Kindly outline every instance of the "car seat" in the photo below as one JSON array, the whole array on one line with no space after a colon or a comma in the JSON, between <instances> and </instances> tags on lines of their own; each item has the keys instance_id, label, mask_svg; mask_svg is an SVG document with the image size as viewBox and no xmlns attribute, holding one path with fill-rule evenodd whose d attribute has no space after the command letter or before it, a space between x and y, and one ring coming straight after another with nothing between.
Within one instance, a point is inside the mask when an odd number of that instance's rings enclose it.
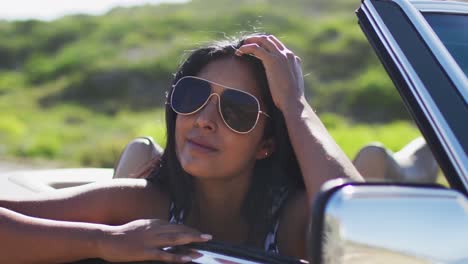
<instances>
[{"instance_id":1,"label":"car seat","mask_svg":"<svg viewBox=\"0 0 468 264\"><path fill-rule=\"evenodd\" d=\"M382 144L376 143L365 146L357 154L353 162L357 169L366 180L377 180L405 182L428 183L435 183L439 169L438 165L428 146L422 137L418 137L405 146L399 151L394 153L387 149Z\"/></svg>"},{"instance_id":2,"label":"car seat","mask_svg":"<svg viewBox=\"0 0 468 264\"><path fill-rule=\"evenodd\" d=\"M148 136L140 137L134 139L128 143L122 152L114 167L114 171L113 178L136 178L143 167L146 164L153 158L161 156L163 152L163 150L159 145L155 143L152 137Z\"/></svg>"}]
</instances>

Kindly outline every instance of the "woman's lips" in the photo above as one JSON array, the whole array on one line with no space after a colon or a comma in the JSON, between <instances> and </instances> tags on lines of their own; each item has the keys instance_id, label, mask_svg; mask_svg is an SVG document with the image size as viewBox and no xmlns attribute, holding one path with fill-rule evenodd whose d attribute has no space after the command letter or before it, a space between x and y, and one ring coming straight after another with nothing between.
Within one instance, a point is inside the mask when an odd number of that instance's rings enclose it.
<instances>
[{"instance_id":1,"label":"woman's lips","mask_svg":"<svg viewBox=\"0 0 468 264\"><path fill-rule=\"evenodd\" d=\"M207 153L218 151L219 150L215 148L207 143L200 140L194 139L188 139L187 142L189 147L196 151L200 152Z\"/></svg>"}]
</instances>

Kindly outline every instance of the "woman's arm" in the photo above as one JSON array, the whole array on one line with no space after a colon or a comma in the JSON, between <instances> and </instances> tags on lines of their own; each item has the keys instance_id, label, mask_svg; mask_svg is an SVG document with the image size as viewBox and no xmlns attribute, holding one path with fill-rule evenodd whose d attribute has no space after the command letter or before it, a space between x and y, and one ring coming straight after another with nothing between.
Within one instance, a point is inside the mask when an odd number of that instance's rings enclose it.
<instances>
[{"instance_id":1,"label":"woman's arm","mask_svg":"<svg viewBox=\"0 0 468 264\"><path fill-rule=\"evenodd\" d=\"M157 219L149 220L145 219L133 221L124 225L116 226L88 223L59 221L26 216L0 207L0 263L61 263L90 258L99 258L110 261L117 262L155 260L181 263L190 261L191 257L164 252L161 248L180 245L195 242L204 242L212 238L208 235L203 235L197 231L182 225L174 225Z\"/></svg>"},{"instance_id":2,"label":"woman's arm","mask_svg":"<svg viewBox=\"0 0 468 264\"><path fill-rule=\"evenodd\" d=\"M104 237L105 231L111 227L102 224L120 224L127 223L129 219L122 216L130 215L138 209L131 205L133 200L142 196L147 188L147 183L143 180L116 180L53 191L40 193L20 198L10 199L4 198L0 199L0 263L28 263L41 262L45 263L62 262L93 257L99 257L97 250L98 240Z\"/></svg>"},{"instance_id":3,"label":"woman's arm","mask_svg":"<svg viewBox=\"0 0 468 264\"><path fill-rule=\"evenodd\" d=\"M275 104L282 112L285 118L289 136L301 169L307 192L309 202L313 201L315 195L325 181L339 177L346 177L358 180L362 180L361 176L341 149L332 138L318 117L307 102L304 95L304 84L300 59L284 46L275 36L254 36L246 40L243 46L239 48L240 54L252 54L261 60L265 68L273 100Z\"/></svg>"},{"instance_id":4,"label":"woman's arm","mask_svg":"<svg viewBox=\"0 0 468 264\"><path fill-rule=\"evenodd\" d=\"M352 163L347 157L328 132L323 124L307 102L303 96L301 99L294 103L292 103L283 111L288 129L288 133L302 172L309 200L311 203L323 183L330 179L342 177L346 177L355 180L362 181L362 178Z\"/></svg>"},{"instance_id":5,"label":"woman's arm","mask_svg":"<svg viewBox=\"0 0 468 264\"><path fill-rule=\"evenodd\" d=\"M71 222L65 222L29 217L4 208L0 208L0 263L56 263L67 262L86 258L99 256L99 241L103 236L105 229L105 225Z\"/></svg>"},{"instance_id":6,"label":"woman's arm","mask_svg":"<svg viewBox=\"0 0 468 264\"><path fill-rule=\"evenodd\" d=\"M0 206L25 215L47 219L107 224L123 224L133 220L144 218L164 218L168 210L166 203L168 203L166 198L159 189L143 179L116 179L114 180L104 181L70 188L66 188L54 191L44 192L16 199L0 199Z\"/></svg>"},{"instance_id":7,"label":"woman's arm","mask_svg":"<svg viewBox=\"0 0 468 264\"><path fill-rule=\"evenodd\" d=\"M158 260L177 262L188 262L183 256L166 253L160 249L169 246L185 244L193 242L203 242L209 240L209 236L201 236L200 232L181 225L175 225L153 218L164 218L166 212L164 195L144 180L123 179L45 193L28 199L0 200L0 264L5 259L7 263L52 263L63 262L88 258L100 258L110 261L121 261ZM141 218L152 218L152 220Z\"/></svg>"}]
</instances>

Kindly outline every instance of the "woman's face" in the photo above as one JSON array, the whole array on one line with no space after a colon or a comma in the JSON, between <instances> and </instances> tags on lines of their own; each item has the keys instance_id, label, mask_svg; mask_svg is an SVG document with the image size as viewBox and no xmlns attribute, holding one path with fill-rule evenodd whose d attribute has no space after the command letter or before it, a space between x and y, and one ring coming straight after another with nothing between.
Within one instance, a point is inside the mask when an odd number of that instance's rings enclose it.
<instances>
[{"instance_id":1,"label":"woman's face","mask_svg":"<svg viewBox=\"0 0 468 264\"><path fill-rule=\"evenodd\" d=\"M223 121L218 110L218 96L211 96L207 104L199 111L191 115L177 115L176 122L176 153L181 165L186 172L196 177L210 179L226 179L243 175L249 176L257 159L265 158L265 152L269 152L268 145L263 139L263 132L266 120L266 116L260 115L257 125L249 134L239 134L229 129ZM232 57L214 60L203 68L197 76L225 86L236 88L253 94L260 101L261 109L266 109L260 97L260 88L257 84L249 66L245 62ZM213 91L220 94L224 88L212 84Z\"/></svg>"}]
</instances>

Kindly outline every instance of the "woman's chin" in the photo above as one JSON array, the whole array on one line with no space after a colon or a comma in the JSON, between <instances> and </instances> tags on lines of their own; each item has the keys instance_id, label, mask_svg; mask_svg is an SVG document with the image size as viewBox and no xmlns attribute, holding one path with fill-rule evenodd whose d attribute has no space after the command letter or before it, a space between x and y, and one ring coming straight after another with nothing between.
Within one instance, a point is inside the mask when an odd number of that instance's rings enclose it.
<instances>
[{"instance_id":1,"label":"woman's chin","mask_svg":"<svg viewBox=\"0 0 468 264\"><path fill-rule=\"evenodd\" d=\"M186 173L190 174L194 179L203 181L205 180L209 181L214 180L220 181L218 180L226 180L230 178L230 176L227 176L227 173L222 173L224 172L220 170L215 168L211 165L207 165L209 166L190 166L182 167Z\"/></svg>"},{"instance_id":2,"label":"woman's chin","mask_svg":"<svg viewBox=\"0 0 468 264\"><path fill-rule=\"evenodd\" d=\"M189 163L187 164L181 164L184 171L194 177L199 178L209 178L213 177L213 171L215 171L212 166L200 164Z\"/></svg>"},{"instance_id":3,"label":"woman's chin","mask_svg":"<svg viewBox=\"0 0 468 264\"><path fill-rule=\"evenodd\" d=\"M219 180L225 178L229 178L231 177L226 175L232 175L229 164L222 163L218 160L214 160L201 158L191 155L182 155L179 157L179 161L184 171L189 174L195 178L200 179L215 179Z\"/></svg>"}]
</instances>

